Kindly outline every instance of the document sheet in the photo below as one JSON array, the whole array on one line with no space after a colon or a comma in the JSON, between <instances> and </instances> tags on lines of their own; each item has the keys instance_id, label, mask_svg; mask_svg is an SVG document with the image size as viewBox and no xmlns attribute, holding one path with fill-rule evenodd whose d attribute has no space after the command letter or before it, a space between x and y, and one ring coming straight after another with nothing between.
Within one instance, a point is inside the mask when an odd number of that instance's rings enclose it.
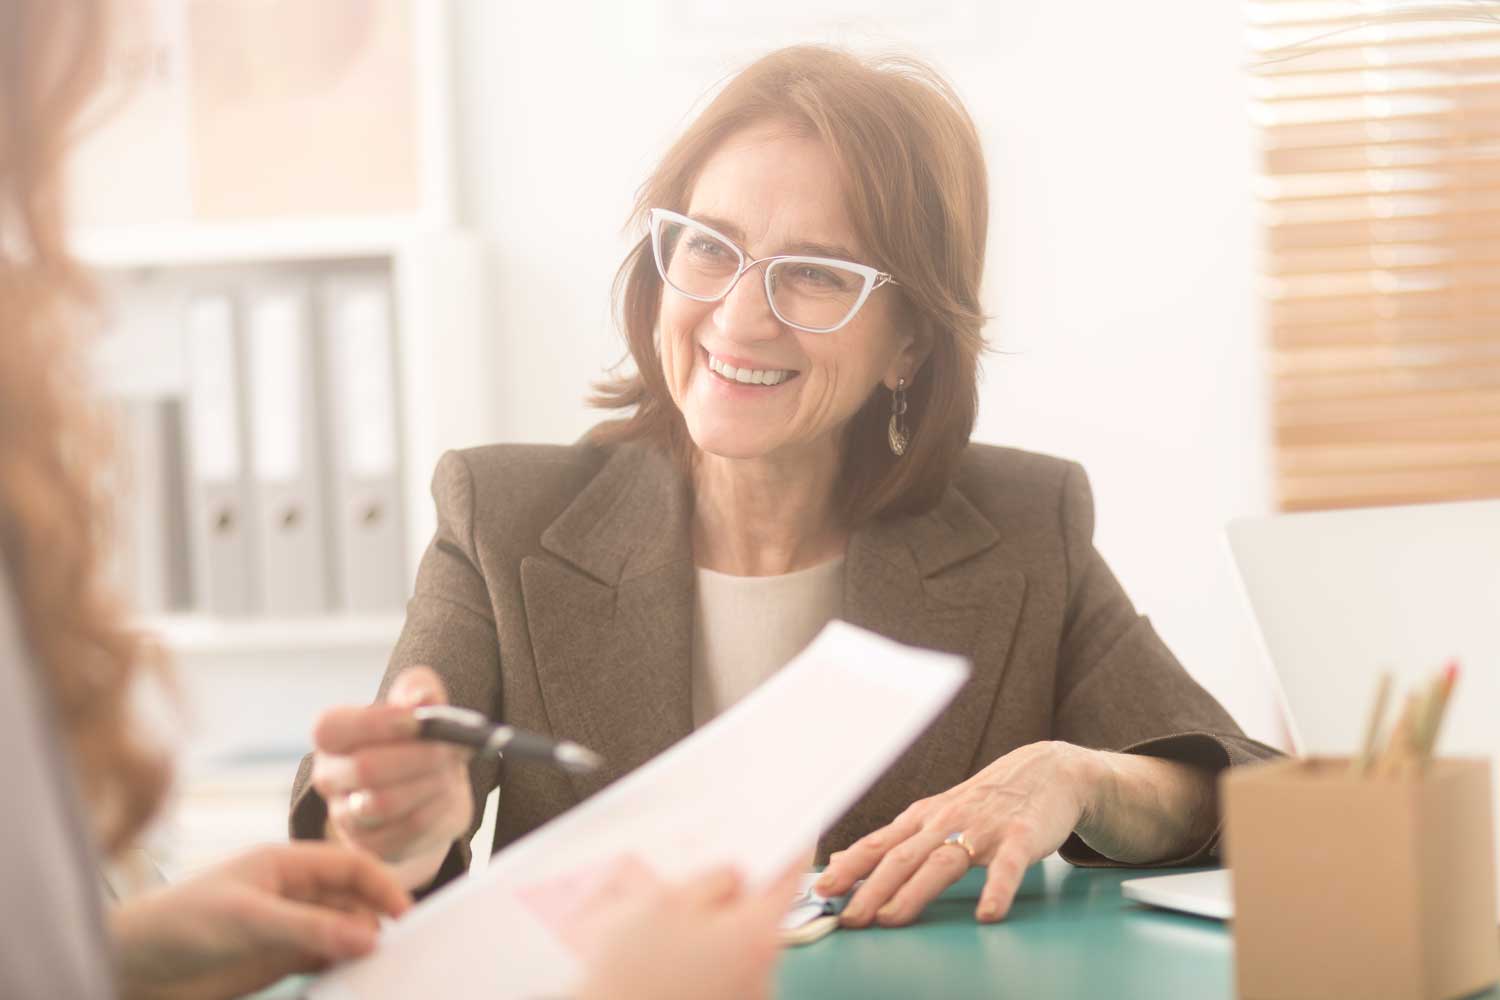
<instances>
[{"instance_id":1,"label":"document sheet","mask_svg":"<svg viewBox=\"0 0 1500 1000\"><path fill-rule=\"evenodd\" d=\"M577 984L581 971L573 932L599 881L622 867L676 880L719 864L734 864L752 884L762 884L812 852L819 835L850 807L955 696L969 671L961 657L906 647L837 620L826 627L805 651L736 706L634 772L494 856L484 870L433 895L386 929L376 953L327 973L310 987L313 1000L366 1000L439 995L453 1000L562 994Z\"/></svg>"}]
</instances>

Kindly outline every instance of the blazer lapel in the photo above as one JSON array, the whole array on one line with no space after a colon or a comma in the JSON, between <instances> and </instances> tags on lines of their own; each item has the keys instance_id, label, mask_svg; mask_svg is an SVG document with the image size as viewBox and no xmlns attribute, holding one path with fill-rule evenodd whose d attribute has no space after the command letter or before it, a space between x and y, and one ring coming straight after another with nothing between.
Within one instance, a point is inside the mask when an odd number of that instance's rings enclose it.
<instances>
[{"instance_id":1,"label":"blazer lapel","mask_svg":"<svg viewBox=\"0 0 1500 1000\"><path fill-rule=\"evenodd\" d=\"M835 828L845 842L884 824L912 802L962 782L987 761L976 761L980 740L993 713L994 703L1024 600L1026 577L992 552L999 538L993 526L956 490L950 489L938 507L926 514L880 521L852 536L846 565L845 620L906 644L964 655L974 666L973 674L945 711Z\"/></svg>"},{"instance_id":2,"label":"blazer lapel","mask_svg":"<svg viewBox=\"0 0 1500 1000\"><path fill-rule=\"evenodd\" d=\"M555 736L575 740L601 753L606 763L598 773L573 778L576 791L585 797L650 759L692 732L690 662L694 583L689 524L690 500L668 457L646 447L619 447L598 474L542 536L542 547L555 558L529 555L521 563L522 592L542 696Z\"/></svg>"}]
</instances>

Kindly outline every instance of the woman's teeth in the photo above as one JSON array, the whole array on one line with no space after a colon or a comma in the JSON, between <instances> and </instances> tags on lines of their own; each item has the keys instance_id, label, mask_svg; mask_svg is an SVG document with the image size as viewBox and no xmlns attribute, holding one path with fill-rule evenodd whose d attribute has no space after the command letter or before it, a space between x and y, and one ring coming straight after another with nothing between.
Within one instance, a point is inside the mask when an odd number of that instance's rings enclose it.
<instances>
[{"instance_id":1,"label":"woman's teeth","mask_svg":"<svg viewBox=\"0 0 1500 1000\"><path fill-rule=\"evenodd\" d=\"M708 360L710 369L724 378L743 384L758 384L772 386L777 385L787 380L793 373L787 370L765 370L742 368L736 369L709 353Z\"/></svg>"}]
</instances>

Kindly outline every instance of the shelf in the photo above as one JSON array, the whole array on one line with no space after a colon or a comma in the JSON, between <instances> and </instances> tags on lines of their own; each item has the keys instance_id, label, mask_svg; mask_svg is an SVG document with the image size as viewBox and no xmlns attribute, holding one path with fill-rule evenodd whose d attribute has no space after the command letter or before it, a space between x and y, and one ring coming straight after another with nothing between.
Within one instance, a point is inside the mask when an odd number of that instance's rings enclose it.
<instances>
[{"instance_id":1,"label":"shelf","mask_svg":"<svg viewBox=\"0 0 1500 1000\"><path fill-rule=\"evenodd\" d=\"M84 229L73 234L72 247L82 261L99 268L122 269L266 261L379 257L394 254L416 236L433 228L415 215L383 217L308 219L217 225L187 224L146 225L104 229Z\"/></svg>"},{"instance_id":2,"label":"shelf","mask_svg":"<svg viewBox=\"0 0 1500 1000\"><path fill-rule=\"evenodd\" d=\"M194 615L149 616L141 621L145 629L158 635L169 650L180 654L203 653L265 653L363 649L386 651L396 642L404 622L402 613L376 616L335 615L300 619L239 619Z\"/></svg>"}]
</instances>

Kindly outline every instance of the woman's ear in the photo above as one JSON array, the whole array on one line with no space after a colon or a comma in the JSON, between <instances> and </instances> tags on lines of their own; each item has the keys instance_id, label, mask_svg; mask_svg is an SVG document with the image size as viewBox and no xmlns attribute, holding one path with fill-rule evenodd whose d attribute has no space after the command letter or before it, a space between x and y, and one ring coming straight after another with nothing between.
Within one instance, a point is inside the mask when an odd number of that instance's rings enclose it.
<instances>
[{"instance_id":1,"label":"woman's ear","mask_svg":"<svg viewBox=\"0 0 1500 1000\"><path fill-rule=\"evenodd\" d=\"M922 334L913 334L907 336L903 345L891 362L882 381L888 389L895 390L899 379L904 379L909 388L930 353L931 338Z\"/></svg>"}]
</instances>

